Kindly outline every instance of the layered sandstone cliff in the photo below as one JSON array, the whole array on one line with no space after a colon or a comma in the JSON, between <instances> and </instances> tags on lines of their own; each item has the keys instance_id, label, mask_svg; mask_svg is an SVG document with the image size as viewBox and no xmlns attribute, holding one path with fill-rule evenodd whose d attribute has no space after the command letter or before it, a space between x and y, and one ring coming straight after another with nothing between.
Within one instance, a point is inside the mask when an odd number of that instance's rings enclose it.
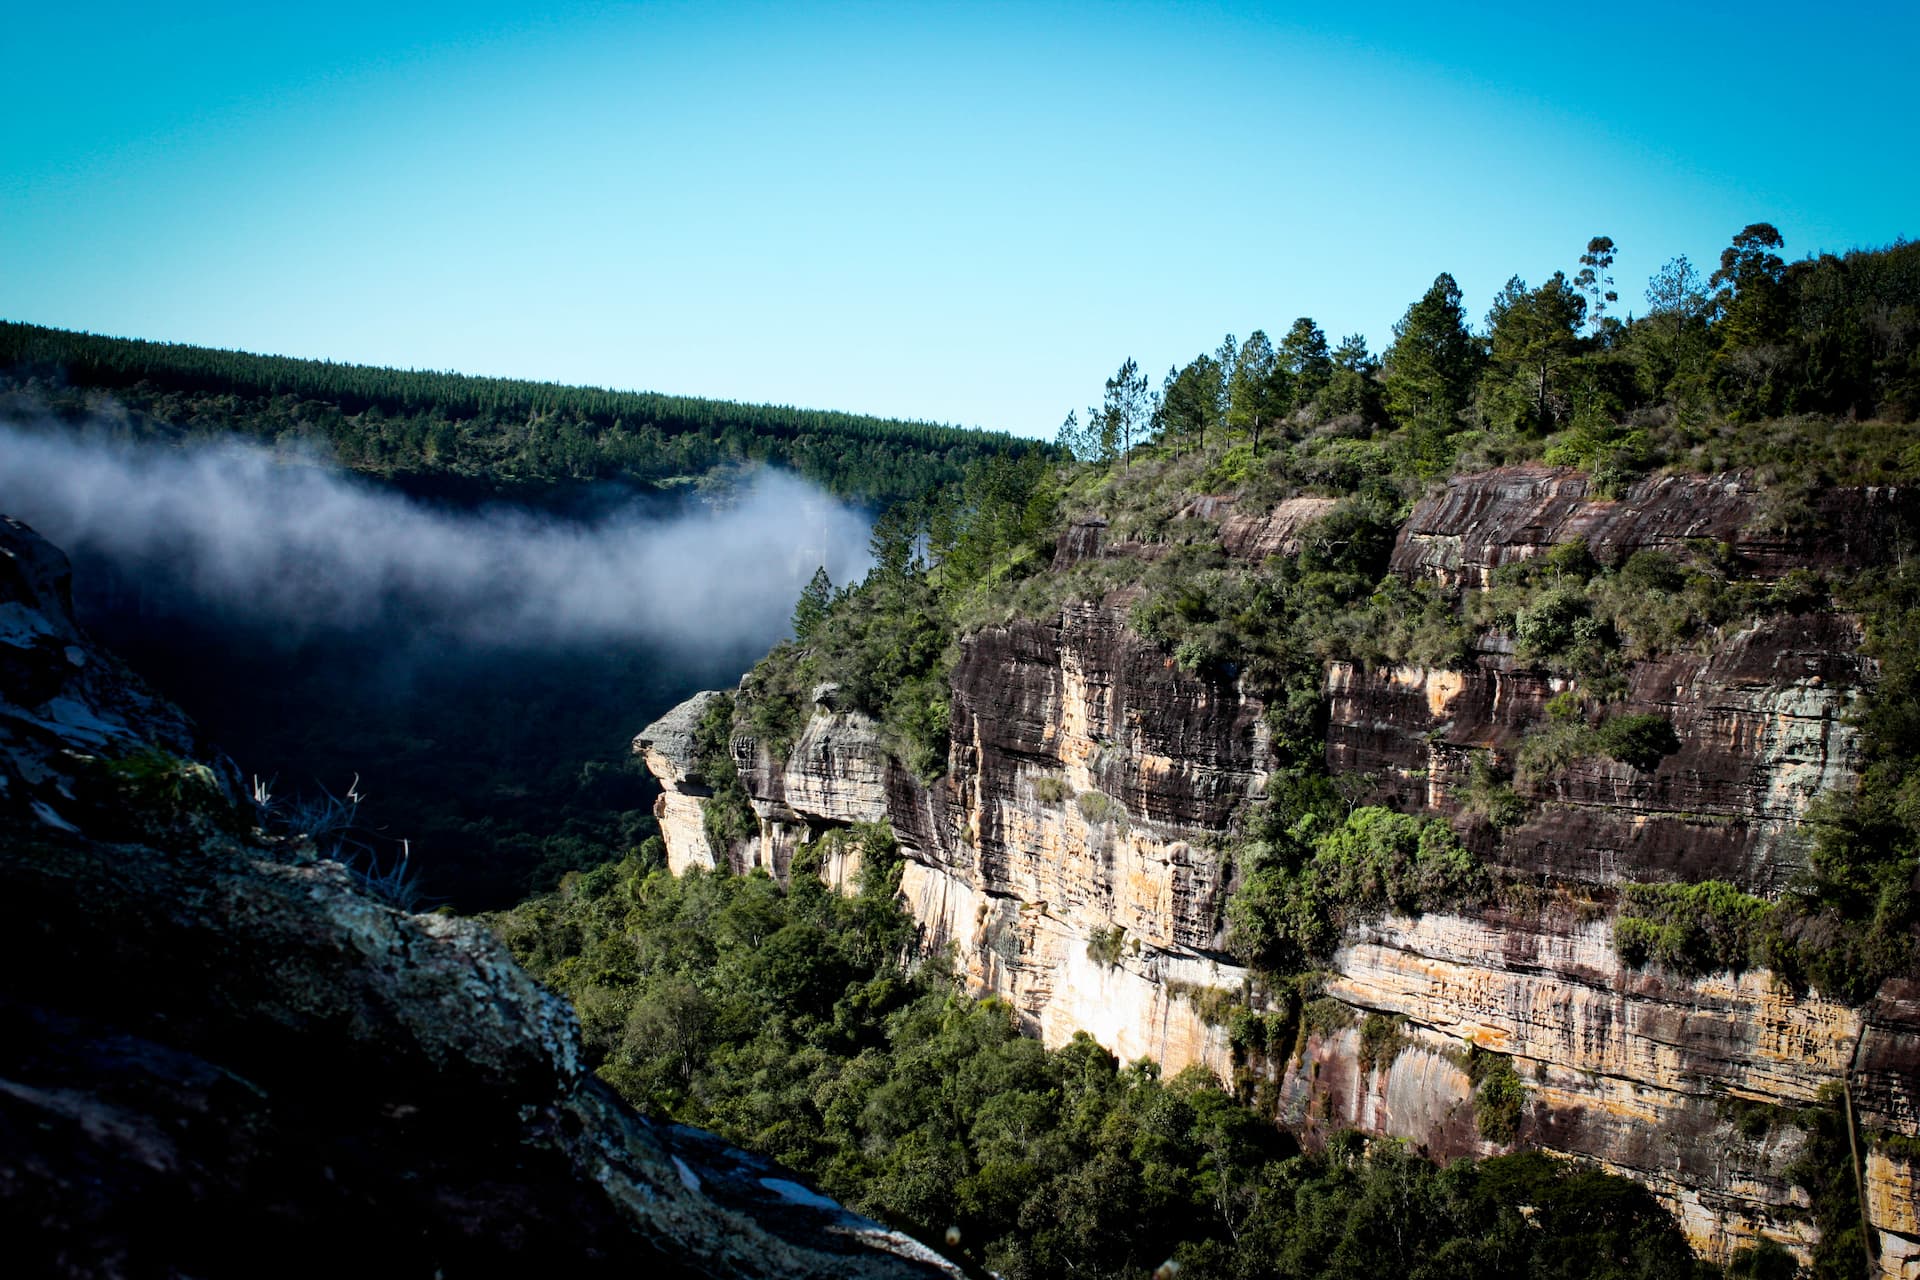
<instances>
[{"instance_id":1,"label":"layered sandstone cliff","mask_svg":"<svg viewBox=\"0 0 1920 1280\"><path fill-rule=\"evenodd\" d=\"M1086 1029L1124 1058L1153 1057L1170 1073L1194 1062L1267 1091L1283 1121L1311 1136L1346 1127L1406 1138L1438 1157L1496 1150L1477 1127L1468 1047L1509 1055L1525 1090L1516 1143L1590 1159L1648 1183L1714 1258L1763 1236L1803 1252L1814 1237L1804 1194L1787 1176L1806 1139L1793 1124L1740 1125L1740 1103L1799 1107L1844 1081L1861 1127L1891 1134L1920 1134L1920 1007L1898 982L1863 1009L1790 989L1763 971L1693 978L1626 967L1611 946L1610 895L1622 881L1724 879L1760 894L1778 893L1804 866L1797 823L1813 796L1850 785L1859 760L1848 707L1873 674L1854 619L1824 614L1776 616L1727 634L1712 648L1632 665L1620 709L1668 717L1681 747L1648 771L1596 755L1529 786L1525 821L1500 834L1461 811L1474 757L1508 760L1561 685L1490 636L1462 670L1327 668L1328 765L1373 802L1453 818L1483 860L1520 888L1479 914L1384 919L1347 939L1326 975L1323 994L1348 1014L1303 1024L1293 1047L1236 1061L1217 992L1261 1004L1260 984L1226 954L1221 924L1234 873L1224 855L1235 814L1264 788L1270 755L1259 697L1238 684L1187 673L1127 629L1124 598L1069 605L1051 619L989 628L965 638L952 678L950 768L927 786L889 757L873 724L822 699L794 750L779 760L745 737L732 744L764 831L756 846L714 854L695 820L700 787L666 724L636 739L668 790L661 809L675 866L727 859L783 871L795 845L841 823L886 819L909 857L902 890L930 948L949 947L976 988L1004 995L1049 1044ZM1619 501L1591 500L1576 473L1516 467L1457 481L1413 512L1393 553L1394 571L1472 590L1499 566L1580 535L1606 560L1710 538L1741 574L1765 580L1795 569L1857 566L1882 554L1910 514L1909 496L1881 490L1827 495L1805 511L1777 511L1742 477L1664 477L1643 482ZM1249 560L1296 552L1325 502L1302 498L1254 513L1227 499L1200 499L1181 514L1218 524L1224 550ZM1889 1274L1920 1275L1910 1165L1878 1147L1867 1161L1868 1195ZM1055 563L1143 552L1107 543L1104 520L1080 519L1061 537ZM1358 1025L1365 1015L1398 1017L1397 1051L1381 1062Z\"/></svg>"}]
</instances>

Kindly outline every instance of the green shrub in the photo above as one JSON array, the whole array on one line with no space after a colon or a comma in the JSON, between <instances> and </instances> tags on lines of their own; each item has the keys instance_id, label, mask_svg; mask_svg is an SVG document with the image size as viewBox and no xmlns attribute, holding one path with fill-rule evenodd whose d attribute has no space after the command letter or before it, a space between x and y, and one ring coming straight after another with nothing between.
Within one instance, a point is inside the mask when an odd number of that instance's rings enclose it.
<instances>
[{"instance_id":1,"label":"green shrub","mask_svg":"<svg viewBox=\"0 0 1920 1280\"><path fill-rule=\"evenodd\" d=\"M1530 806L1495 768L1487 752L1476 752L1470 765L1468 781L1461 795L1461 805L1465 812L1480 817L1497 830L1504 831L1520 826L1526 821Z\"/></svg>"},{"instance_id":2,"label":"green shrub","mask_svg":"<svg viewBox=\"0 0 1920 1280\"><path fill-rule=\"evenodd\" d=\"M1476 1046L1470 1051L1468 1073L1475 1083L1474 1097L1476 1126L1482 1138L1498 1145L1510 1145L1517 1140L1519 1123L1526 1099L1526 1088L1515 1070L1510 1056L1481 1050Z\"/></svg>"},{"instance_id":3,"label":"green shrub","mask_svg":"<svg viewBox=\"0 0 1920 1280\"><path fill-rule=\"evenodd\" d=\"M227 799L212 769L196 761L177 756L151 744L120 759L104 763L103 772L128 807L119 816L171 824L197 817L216 819L223 825L236 825L240 813Z\"/></svg>"},{"instance_id":4,"label":"green shrub","mask_svg":"<svg viewBox=\"0 0 1920 1280\"><path fill-rule=\"evenodd\" d=\"M1519 774L1530 783L1538 783L1583 758L1604 755L1644 772L1652 769L1681 746L1670 719L1656 714L1631 714L1612 717L1590 727L1557 698L1548 704L1549 720L1530 729L1514 756Z\"/></svg>"},{"instance_id":5,"label":"green shrub","mask_svg":"<svg viewBox=\"0 0 1920 1280\"><path fill-rule=\"evenodd\" d=\"M1320 841L1310 867L1342 914L1357 917L1384 907L1407 914L1479 900L1488 886L1483 869L1444 822L1366 805L1351 812L1345 823Z\"/></svg>"},{"instance_id":6,"label":"green shrub","mask_svg":"<svg viewBox=\"0 0 1920 1280\"><path fill-rule=\"evenodd\" d=\"M1624 962L1635 967L1657 964L1694 974L1730 969L1738 972L1757 964L1774 909L1766 900L1749 895L1720 880L1694 883L1627 884L1621 887L1619 912L1614 925L1615 947Z\"/></svg>"},{"instance_id":7,"label":"green shrub","mask_svg":"<svg viewBox=\"0 0 1920 1280\"><path fill-rule=\"evenodd\" d=\"M1289 832L1266 834L1243 845L1235 860L1248 868L1227 907L1228 945L1243 959L1271 973L1297 973L1331 953L1347 929L1388 911L1410 914L1481 901L1490 887L1483 868L1444 822L1365 805L1348 814L1343 822L1315 838L1309 837L1322 820L1321 811L1308 811Z\"/></svg>"},{"instance_id":8,"label":"green shrub","mask_svg":"<svg viewBox=\"0 0 1920 1280\"><path fill-rule=\"evenodd\" d=\"M1548 699L1544 706L1549 722L1556 724L1572 723L1584 720L1581 695L1577 686L1570 686Z\"/></svg>"},{"instance_id":9,"label":"green shrub","mask_svg":"<svg viewBox=\"0 0 1920 1280\"><path fill-rule=\"evenodd\" d=\"M1244 1006L1234 1010L1228 1019L1229 1044L1236 1063L1244 1063L1254 1056L1267 1054L1267 1032L1264 1016Z\"/></svg>"},{"instance_id":10,"label":"green shrub","mask_svg":"<svg viewBox=\"0 0 1920 1280\"><path fill-rule=\"evenodd\" d=\"M845 839L858 846L860 861L858 880L859 893L865 899L893 904L901 879L905 863L891 826L883 822L856 822L845 830Z\"/></svg>"},{"instance_id":11,"label":"green shrub","mask_svg":"<svg viewBox=\"0 0 1920 1280\"><path fill-rule=\"evenodd\" d=\"M1726 1274L1730 1280L1795 1280L1803 1273L1796 1257L1783 1246L1771 1240L1764 1239L1755 1244L1735 1250L1728 1263Z\"/></svg>"},{"instance_id":12,"label":"green shrub","mask_svg":"<svg viewBox=\"0 0 1920 1280\"><path fill-rule=\"evenodd\" d=\"M1733 1096L1720 1098L1716 1111L1746 1139L1757 1142L1765 1139L1783 1125L1793 1122L1793 1112L1784 1107Z\"/></svg>"},{"instance_id":13,"label":"green shrub","mask_svg":"<svg viewBox=\"0 0 1920 1280\"><path fill-rule=\"evenodd\" d=\"M1176 980L1168 983L1166 989L1169 996L1189 1004L1203 1024L1209 1026L1234 1026L1236 1018L1245 1011L1238 993L1232 990L1205 984L1190 983Z\"/></svg>"},{"instance_id":14,"label":"green shrub","mask_svg":"<svg viewBox=\"0 0 1920 1280\"><path fill-rule=\"evenodd\" d=\"M1308 1002L1303 1006L1301 1018L1303 1028L1309 1035L1324 1038L1351 1026L1355 1018L1354 1011L1348 1006L1330 997L1319 997Z\"/></svg>"},{"instance_id":15,"label":"green shrub","mask_svg":"<svg viewBox=\"0 0 1920 1280\"><path fill-rule=\"evenodd\" d=\"M1361 1022L1358 1063L1363 1074L1390 1068L1399 1054L1410 1042L1404 1031L1405 1020L1403 1016L1369 1013Z\"/></svg>"},{"instance_id":16,"label":"green shrub","mask_svg":"<svg viewBox=\"0 0 1920 1280\"><path fill-rule=\"evenodd\" d=\"M1601 573L1601 566L1593 555L1585 537L1576 537L1566 541L1553 544L1541 558L1546 573L1557 581L1570 581L1583 584Z\"/></svg>"},{"instance_id":17,"label":"green shrub","mask_svg":"<svg viewBox=\"0 0 1920 1280\"><path fill-rule=\"evenodd\" d=\"M1650 771L1666 756L1678 751L1681 744L1668 717L1652 714L1633 714L1613 717L1605 721L1595 730L1593 745L1598 751L1639 771Z\"/></svg>"},{"instance_id":18,"label":"green shrub","mask_svg":"<svg viewBox=\"0 0 1920 1280\"><path fill-rule=\"evenodd\" d=\"M1072 794L1063 777L1051 773L1034 778L1032 786L1035 799L1041 803L1056 804L1064 801Z\"/></svg>"},{"instance_id":19,"label":"green shrub","mask_svg":"<svg viewBox=\"0 0 1920 1280\"><path fill-rule=\"evenodd\" d=\"M1581 720L1552 719L1528 730L1515 753L1515 763L1518 776L1529 784L1535 785L1565 769L1577 760L1594 753L1592 730Z\"/></svg>"},{"instance_id":20,"label":"green shrub","mask_svg":"<svg viewBox=\"0 0 1920 1280\"><path fill-rule=\"evenodd\" d=\"M1911 1163L1920 1163L1920 1136L1885 1130L1874 1130L1869 1135L1872 1146L1892 1157Z\"/></svg>"},{"instance_id":21,"label":"green shrub","mask_svg":"<svg viewBox=\"0 0 1920 1280\"><path fill-rule=\"evenodd\" d=\"M1124 807L1099 790L1090 790L1077 795L1076 802L1080 815L1088 824L1097 826L1110 822L1116 822L1124 827L1127 817Z\"/></svg>"},{"instance_id":22,"label":"green shrub","mask_svg":"<svg viewBox=\"0 0 1920 1280\"><path fill-rule=\"evenodd\" d=\"M1518 611L1513 622L1518 656L1524 660L1535 661L1567 655L1577 648L1604 643L1608 630L1601 621L1593 617L1591 603L1582 587L1569 585L1549 589Z\"/></svg>"},{"instance_id":23,"label":"green shrub","mask_svg":"<svg viewBox=\"0 0 1920 1280\"><path fill-rule=\"evenodd\" d=\"M1291 1049L1301 1024L1299 1006L1290 996L1280 1010L1258 1013L1244 1005L1236 1005L1228 1016L1229 1038L1236 1062L1244 1062L1259 1059L1279 1059Z\"/></svg>"},{"instance_id":24,"label":"green shrub","mask_svg":"<svg viewBox=\"0 0 1920 1280\"><path fill-rule=\"evenodd\" d=\"M1125 929L1117 924L1108 928L1091 930L1086 946L1086 954L1096 963L1107 968L1116 967L1123 952L1126 934Z\"/></svg>"}]
</instances>

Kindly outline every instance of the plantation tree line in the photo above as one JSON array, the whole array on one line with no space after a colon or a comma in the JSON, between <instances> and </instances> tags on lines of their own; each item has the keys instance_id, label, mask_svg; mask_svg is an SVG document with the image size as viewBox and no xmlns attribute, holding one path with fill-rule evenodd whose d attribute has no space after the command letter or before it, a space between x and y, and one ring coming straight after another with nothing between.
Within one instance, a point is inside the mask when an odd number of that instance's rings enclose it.
<instances>
[{"instance_id":1,"label":"plantation tree line","mask_svg":"<svg viewBox=\"0 0 1920 1280\"><path fill-rule=\"evenodd\" d=\"M839 496L877 504L907 499L955 479L978 458L1032 451L1036 445L1004 434L837 412L436 372L410 371L98 336L0 321L0 387L28 395L57 419L114 419L139 434L243 434L266 442L301 441L325 445L346 466L383 475L440 475L528 485L614 479L650 484L691 479L732 463L771 463L797 472ZM17 412L36 408L23 397Z\"/></svg>"}]
</instances>

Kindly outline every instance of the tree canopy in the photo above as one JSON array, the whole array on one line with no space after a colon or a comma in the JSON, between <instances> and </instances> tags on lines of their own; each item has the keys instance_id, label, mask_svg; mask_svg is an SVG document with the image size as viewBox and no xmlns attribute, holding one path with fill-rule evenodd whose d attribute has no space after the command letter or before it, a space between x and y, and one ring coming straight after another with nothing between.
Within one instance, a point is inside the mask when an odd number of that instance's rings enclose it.
<instances>
[{"instance_id":1,"label":"tree canopy","mask_svg":"<svg viewBox=\"0 0 1920 1280\"><path fill-rule=\"evenodd\" d=\"M108 337L0 321L0 388L36 394L56 419L117 422L121 429L156 435L238 434L263 440L321 443L344 465L379 474L433 476L526 486L609 479L649 483L690 480L728 463L766 462L788 467L842 497L881 504L908 499L959 477L969 462L990 455L1048 451L1045 445L999 433L837 412L437 372L401 370Z\"/></svg>"}]
</instances>

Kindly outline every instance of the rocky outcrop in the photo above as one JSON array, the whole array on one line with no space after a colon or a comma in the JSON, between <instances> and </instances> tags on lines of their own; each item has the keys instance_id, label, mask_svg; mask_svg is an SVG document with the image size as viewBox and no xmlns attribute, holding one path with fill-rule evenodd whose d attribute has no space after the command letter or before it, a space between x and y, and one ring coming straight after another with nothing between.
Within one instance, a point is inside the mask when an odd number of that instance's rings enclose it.
<instances>
[{"instance_id":1,"label":"rocky outcrop","mask_svg":"<svg viewBox=\"0 0 1920 1280\"><path fill-rule=\"evenodd\" d=\"M1858 766L1858 740L1847 719L1854 695L1869 677L1856 621L1824 614L1768 618L1727 637L1711 652L1673 655L1634 665L1615 713L1664 715L1672 723L1681 747L1649 771L1594 754L1535 784L1518 783L1532 802L1524 824L1497 842L1479 842L1489 861L1515 871L1606 885L1624 881L1726 879L1758 894L1781 891L1805 865L1796 829L1812 797L1849 784ZM1546 703L1568 682L1516 666L1509 654L1495 651L1464 671L1399 668L1365 671L1341 662L1329 668L1328 761L1333 770L1369 780L1374 797L1404 808L1458 814L1477 757L1508 771L1526 734L1546 723Z\"/></svg>"},{"instance_id":2,"label":"rocky outcrop","mask_svg":"<svg viewBox=\"0 0 1920 1280\"><path fill-rule=\"evenodd\" d=\"M954 679L953 754L948 776L929 787L888 756L871 721L821 699L792 752L775 762L750 738L733 743L762 825L759 840L730 853L733 865L783 868L794 844L851 822L886 819L910 858L902 884L930 950L949 949L976 987L1005 995L1035 1033L1056 1044L1085 1028L1125 1058L1154 1057L1176 1070L1192 1061L1231 1071L1225 1031L1200 1017L1204 992L1241 987L1248 975L1222 955L1219 934L1229 875L1216 850L1233 813L1264 785L1268 740L1259 700L1232 683L1198 683L1127 632L1123 617L1097 605L1070 606L1051 624L1023 623L982 633L966 644ZM665 796L660 807L671 863L693 865L699 850L676 850ZM1106 959L1088 954L1095 936L1117 940ZM649 728L636 740L656 752L664 736Z\"/></svg>"},{"instance_id":3,"label":"rocky outcrop","mask_svg":"<svg viewBox=\"0 0 1920 1280\"><path fill-rule=\"evenodd\" d=\"M1263 510L1242 510L1239 500L1231 495L1198 498L1180 510L1179 519L1212 521L1218 524L1221 546L1229 556L1258 563L1273 555L1299 555L1302 536L1314 522L1327 515L1338 505L1337 499L1310 497L1289 498Z\"/></svg>"},{"instance_id":4,"label":"rocky outcrop","mask_svg":"<svg viewBox=\"0 0 1920 1280\"><path fill-rule=\"evenodd\" d=\"M1916 1179L1915 1162L1876 1149L1868 1152L1865 1161L1866 1195L1872 1220L1880 1227L1879 1265L1884 1274L1906 1280L1920 1277L1920 1180Z\"/></svg>"},{"instance_id":5,"label":"rocky outcrop","mask_svg":"<svg viewBox=\"0 0 1920 1280\"><path fill-rule=\"evenodd\" d=\"M1528 1093L1517 1136L1521 1143L1591 1158L1647 1184L1678 1213L1690 1237L1717 1256L1758 1236L1803 1248L1814 1238L1784 1170L1800 1152L1803 1136L1789 1125L1744 1136L1724 1104L1730 1097L1793 1106L1815 1102L1823 1087L1844 1077L1863 1026L1859 1012L1812 994L1796 995L1767 974L1719 975L1694 980L1621 970L1605 920L1548 910L1537 914L1389 919L1365 931L1338 954L1325 990L1353 1009L1402 1016L1420 1032L1414 1048L1373 1077L1354 1069L1358 1045L1314 1044L1287 1077L1285 1097L1295 1110L1329 1127L1353 1126L1410 1138L1440 1157L1494 1151L1469 1121L1475 1116L1471 1082L1458 1065L1466 1045L1509 1056ZM1451 1077L1429 1060L1435 1053L1456 1067ZM1330 1063L1315 1077L1309 1064Z\"/></svg>"},{"instance_id":6,"label":"rocky outcrop","mask_svg":"<svg viewBox=\"0 0 1920 1280\"><path fill-rule=\"evenodd\" d=\"M88 643L72 619L71 573L65 556L18 521L0 515L0 695L0 818L31 828L72 831L82 806L84 761L123 758L144 750L205 762L205 777L229 804L239 798L239 782L230 764L211 749L184 715L135 681L119 661Z\"/></svg>"},{"instance_id":7,"label":"rocky outcrop","mask_svg":"<svg viewBox=\"0 0 1920 1280\"><path fill-rule=\"evenodd\" d=\"M1716 638L1715 645L1631 665L1616 711L1668 718L1680 748L1645 770L1595 754L1520 787L1521 823L1499 833L1469 810L1476 758L1507 767L1563 684L1514 660L1511 643L1490 635L1463 670L1327 668L1327 762L1357 799L1448 817L1514 888L1483 912L1381 920L1348 939L1325 976L1320 1015L1297 1022L1294 1044L1237 1057L1220 1022L1225 997L1261 1002L1259 984L1225 954L1221 922L1234 871L1223 855L1238 811L1264 788L1270 751L1260 698L1239 684L1187 673L1128 631L1123 596L967 636L952 675L950 768L930 786L887 759L871 734L850 748L845 717L818 708L801 741L833 744L761 763L747 774L764 826L793 841L874 811L878 798L909 859L901 889L930 949L949 948L975 988L1004 995L1049 1044L1086 1029L1123 1057L1152 1056L1170 1073L1196 1062L1272 1101L1278 1118L1313 1140L1344 1127L1406 1138L1437 1157L1504 1150L1481 1135L1470 1051L1508 1056L1524 1092L1514 1142L1590 1159L1651 1186L1713 1258L1765 1237L1805 1254L1816 1232L1788 1172L1807 1140L1791 1122L1756 1127L1738 1103L1801 1107L1845 1081L1859 1123L1888 1134L1920 1134L1920 1005L1896 982L1864 1009L1790 989L1763 972L1690 977L1626 967L1611 945L1610 900L1621 881L1723 879L1764 895L1781 891L1805 865L1797 826L1813 796L1850 785L1861 761L1848 716L1855 695L1876 677L1853 619L1824 614L1774 616ZM1578 535L1606 562L1708 538L1741 576L1858 565L1881 553L1910 515L1910 494L1874 489L1781 505L1740 476L1649 478L1619 501L1594 500L1578 474L1535 466L1458 479L1414 511L1393 552L1397 572L1469 590L1497 568ZM1294 553L1326 505L1310 498L1258 513L1212 497L1189 503L1182 520L1213 522L1228 553L1250 560ZM1870 1197L1887 1267L1901 1275L1918 1253L1907 1163L1876 1153ZM1061 535L1055 563L1136 553L1090 516ZM1396 1028L1390 1053L1364 1033L1366 1016ZM758 745L736 740L736 758L758 761Z\"/></svg>"},{"instance_id":8,"label":"rocky outcrop","mask_svg":"<svg viewBox=\"0 0 1920 1280\"><path fill-rule=\"evenodd\" d=\"M699 1132L637 1116L587 1071L573 1014L515 964L500 943L473 921L406 913L376 898L348 868L318 857L309 841L262 837L235 803L229 770L198 752L192 726L86 642L65 610L64 560L22 525L0 524L0 808L0 1222L15 1272L49 1276L443 1274L932 1276L958 1274L918 1244L847 1212L773 1167Z\"/></svg>"},{"instance_id":9,"label":"rocky outcrop","mask_svg":"<svg viewBox=\"0 0 1920 1280\"><path fill-rule=\"evenodd\" d=\"M1533 556L1554 544L1582 537L1602 563L1613 563L1638 550L1673 551L1700 540L1720 547L1754 576L1776 577L1792 569L1856 565L1886 556L1919 515L1912 492L1890 488L1826 489L1804 501L1767 493L1745 474L1651 476L1636 482L1617 500L1592 497L1586 476L1566 468L1519 466L1451 478L1443 492L1418 504L1401 532L1392 557L1396 573L1484 587L1497 567Z\"/></svg>"},{"instance_id":10,"label":"rocky outcrop","mask_svg":"<svg viewBox=\"0 0 1920 1280\"><path fill-rule=\"evenodd\" d=\"M644 729L633 739L632 748L659 782L662 790L654 809L668 852L670 870L677 875L695 866L713 869L716 858L704 831L702 800L712 794L712 788L700 773L696 755L696 731L714 701L724 695L716 691L696 694Z\"/></svg>"}]
</instances>

